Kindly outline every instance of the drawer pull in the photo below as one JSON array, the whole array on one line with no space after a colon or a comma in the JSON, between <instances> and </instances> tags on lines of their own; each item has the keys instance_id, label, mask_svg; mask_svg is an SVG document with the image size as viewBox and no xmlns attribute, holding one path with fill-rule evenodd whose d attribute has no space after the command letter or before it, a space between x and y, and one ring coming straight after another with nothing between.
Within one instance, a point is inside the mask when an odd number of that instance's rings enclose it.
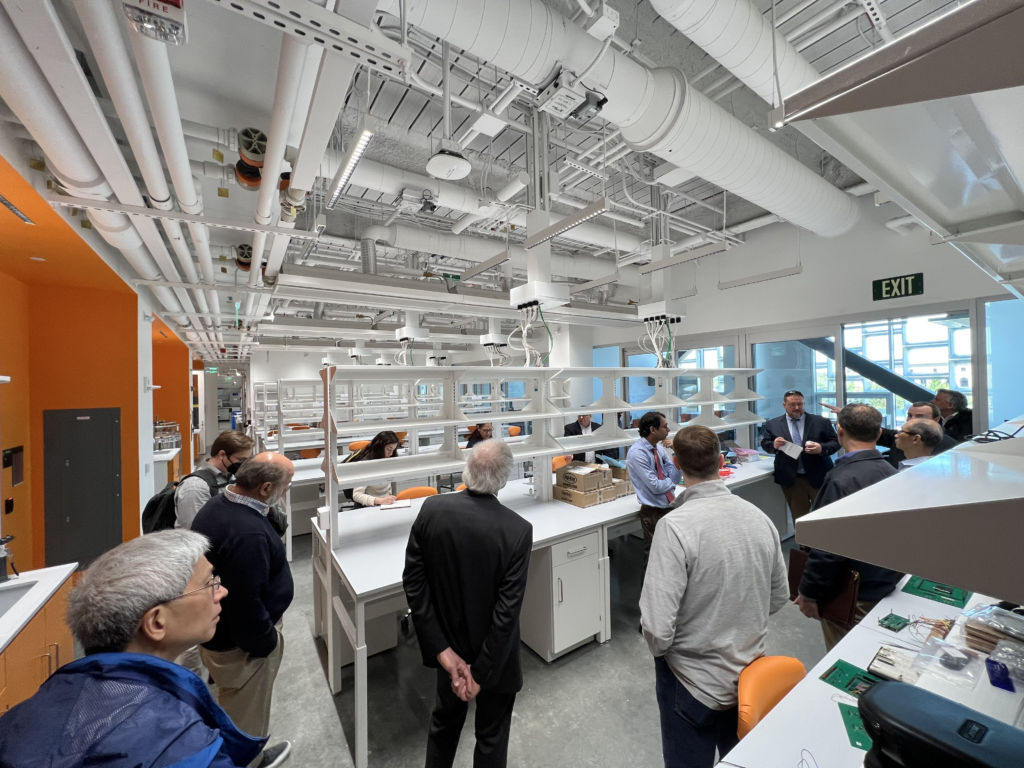
<instances>
[{"instance_id":1,"label":"drawer pull","mask_svg":"<svg viewBox=\"0 0 1024 768\"><path fill-rule=\"evenodd\" d=\"M583 553L588 549L584 545L581 549L572 551L567 551L567 556L572 557Z\"/></svg>"},{"instance_id":2,"label":"drawer pull","mask_svg":"<svg viewBox=\"0 0 1024 768\"><path fill-rule=\"evenodd\" d=\"M558 601L559 603L563 602L563 588L562 579L558 577Z\"/></svg>"}]
</instances>

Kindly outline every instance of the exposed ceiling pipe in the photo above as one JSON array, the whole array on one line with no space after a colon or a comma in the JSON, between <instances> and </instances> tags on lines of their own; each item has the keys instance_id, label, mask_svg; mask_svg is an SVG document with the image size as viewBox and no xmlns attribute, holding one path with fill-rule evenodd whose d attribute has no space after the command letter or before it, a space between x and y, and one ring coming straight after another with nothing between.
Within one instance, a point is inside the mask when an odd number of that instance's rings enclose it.
<instances>
[{"instance_id":1,"label":"exposed ceiling pipe","mask_svg":"<svg viewBox=\"0 0 1024 768\"><path fill-rule=\"evenodd\" d=\"M139 34L130 30L128 35L163 153L179 205L183 212L200 216L203 211L202 200L197 191L198 182L193 177L181 128L181 119L165 44ZM204 283L211 286L216 282L210 247L208 228L204 224L190 223L188 227L197 255ZM219 330L221 326L219 293L211 287L207 296L209 307L214 317L214 326Z\"/></svg>"},{"instance_id":2,"label":"exposed ceiling pipe","mask_svg":"<svg viewBox=\"0 0 1024 768\"><path fill-rule=\"evenodd\" d=\"M47 158L48 167L60 184L74 194L89 199L108 200L114 192L28 48L5 10L0 7L0 95L40 146ZM88 216L104 240L122 253L129 264L142 279L158 280L165 276L128 217L121 214L92 210ZM152 293L179 325L186 327L191 323L186 310L194 311L187 293L182 289L177 292L165 286L151 286ZM187 331L193 341L201 340L195 332ZM183 307L181 297L188 301L189 307ZM172 272L173 280L178 281L177 272Z\"/></svg>"},{"instance_id":3,"label":"exposed ceiling pipe","mask_svg":"<svg viewBox=\"0 0 1024 768\"><path fill-rule=\"evenodd\" d=\"M499 202L507 202L528 186L529 182L529 175L524 171L517 174L500 190L494 195ZM481 209L481 213L467 213L460 217L452 227L452 232L458 234L464 231L470 224L498 213L499 209L493 206L486 209Z\"/></svg>"},{"instance_id":4,"label":"exposed ceiling pipe","mask_svg":"<svg viewBox=\"0 0 1024 768\"><path fill-rule=\"evenodd\" d=\"M290 34L283 34L281 45L274 99L262 174L262 180L254 220L257 224L266 225L271 224L278 199L278 181L287 146L288 130L291 123L306 56L308 46ZM263 232L256 232L253 237L253 262L248 281L249 287L255 287L259 280L267 235ZM247 309L248 315L255 298L254 294L249 294Z\"/></svg>"},{"instance_id":5,"label":"exposed ceiling pipe","mask_svg":"<svg viewBox=\"0 0 1024 768\"><path fill-rule=\"evenodd\" d=\"M650 69L615 50L608 50L585 81L587 87L604 94L607 100L601 116L620 128L623 139L636 151L649 151L737 195L821 236L837 236L852 229L860 212L852 199L691 87L676 69ZM563 68L581 73L596 59L603 43L572 24L540 0L407 0L407 21L531 83L546 83ZM379 0L378 9L397 16L399 0Z\"/></svg>"},{"instance_id":6,"label":"exposed ceiling pipe","mask_svg":"<svg viewBox=\"0 0 1024 768\"><path fill-rule=\"evenodd\" d=\"M504 250L504 244L500 241L466 235L455 235L445 232L421 229L398 224L386 227L375 225L362 232L361 241L382 241L396 248L426 252L476 263L486 261ZM588 256L566 257L551 255L551 275L589 280L607 276L615 271L614 261ZM639 274L635 266L619 267L619 284L636 290L639 285ZM522 271L526 271L527 251L520 246L510 246L513 268Z\"/></svg>"},{"instance_id":7,"label":"exposed ceiling pipe","mask_svg":"<svg viewBox=\"0 0 1024 768\"><path fill-rule=\"evenodd\" d=\"M141 96L132 73L132 67L123 43L114 9L109 3L74 0L75 7L92 50L145 183L150 200L154 208L166 211L173 210L174 206ZM161 223L189 283L195 285L199 282L192 255L184 239L179 222L162 219ZM196 289L195 296L200 312L206 314L210 312L205 293Z\"/></svg>"}]
</instances>

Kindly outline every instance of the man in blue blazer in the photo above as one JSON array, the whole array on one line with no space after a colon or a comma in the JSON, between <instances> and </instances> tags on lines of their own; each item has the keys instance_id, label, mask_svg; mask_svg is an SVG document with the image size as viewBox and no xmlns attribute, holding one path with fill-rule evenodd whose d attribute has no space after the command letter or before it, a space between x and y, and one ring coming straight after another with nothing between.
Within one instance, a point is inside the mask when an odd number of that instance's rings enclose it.
<instances>
[{"instance_id":1,"label":"man in blue blazer","mask_svg":"<svg viewBox=\"0 0 1024 768\"><path fill-rule=\"evenodd\" d=\"M775 482L780 485L795 521L809 512L826 475L833 467L831 456L839 450L838 436L830 420L820 416L805 413L804 398L801 392L792 389L784 394L783 401L786 414L765 422L761 444L762 450L775 455ZM793 458L780 450L787 441L804 448L798 458Z\"/></svg>"}]
</instances>

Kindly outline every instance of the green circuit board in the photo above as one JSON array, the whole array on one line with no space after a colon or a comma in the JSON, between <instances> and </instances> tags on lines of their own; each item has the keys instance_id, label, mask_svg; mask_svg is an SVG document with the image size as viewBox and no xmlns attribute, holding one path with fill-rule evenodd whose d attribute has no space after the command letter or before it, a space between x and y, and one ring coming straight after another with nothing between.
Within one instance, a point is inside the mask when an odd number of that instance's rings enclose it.
<instances>
[{"instance_id":1,"label":"green circuit board","mask_svg":"<svg viewBox=\"0 0 1024 768\"><path fill-rule=\"evenodd\" d=\"M838 704L851 746L866 751L870 749L872 745L872 741L864 726L858 707L842 703Z\"/></svg>"},{"instance_id":2,"label":"green circuit board","mask_svg":"<svg viewBox=\"0 0 1024 768\"><path fill-rule=\"evenodd\" d=\"M938 582L928 580L916 576L909 579L902 592L963 609L973 593L967 590L942 584Z\"/></svg>"},{"instance_id":3,"label":"green circuit board","mask_svg":"<svg viewBox=\"0 0 1024 768\"><path fill-rule=\"evenodd\" d=\"M840 659L835 662L821 677L821 680L851 696L858 697L883 679Z\"/></svg>"},{"instance_id":4,"label":"green circuit board","mask_svg":"<svg viewBox=\"0 0 1024 768\"><path fill-rule=\"evenodd\" d=\"M890 612L888 615L878 620L879 626L895 633L899 632L910 624L909 619Z\"/></svg>"}]
</instances>

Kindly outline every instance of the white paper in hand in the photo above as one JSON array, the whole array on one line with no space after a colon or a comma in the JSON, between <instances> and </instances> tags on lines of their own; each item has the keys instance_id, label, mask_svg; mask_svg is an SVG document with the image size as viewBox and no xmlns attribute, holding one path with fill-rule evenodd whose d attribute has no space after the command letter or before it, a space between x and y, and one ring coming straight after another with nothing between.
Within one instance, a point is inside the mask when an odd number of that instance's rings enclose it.
<instances>
[{"instance_id":1,"label":"white paper in hand","mask_svg":"<svg viewBox=\"0 0 1024 768\"><path fill-rule=\"evenodd\" d=\"M411 500L407 499L402 500L398 500L393 503L389 505L381 505L379 509L385 510L407 508L411 506Z\"/></svg>"},{"instance_id":2,"label":"white paper in hand","mask_svg":"<svg viewBox=\"0 0 1024 768\"><path fill-rule=\"evenodd\" d=\"M779 450L780 450L786 455L794 459L798 459L804 450L802 447L791 442L786 441Z\"/></svg>"}]
</instances>

